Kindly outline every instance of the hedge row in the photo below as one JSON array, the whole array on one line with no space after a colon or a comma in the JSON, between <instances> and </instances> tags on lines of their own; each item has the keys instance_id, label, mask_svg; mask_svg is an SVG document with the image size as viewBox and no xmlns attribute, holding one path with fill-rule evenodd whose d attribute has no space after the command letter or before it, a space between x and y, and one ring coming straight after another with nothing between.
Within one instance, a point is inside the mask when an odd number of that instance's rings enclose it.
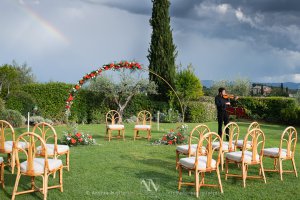
<instances>
[{"instance_id":1,"label":"hedge row","mask_svg":"<svg viewBox=\"0 0 300 200\"><path fill-rule=\"evenodd\" d=\"M270 122L282 123L289 124L300 124L300 109L296 102L296 100L292 98L280 97L243 97L238 100L238 104L242 105L246 110L247 115L251 118L257 120L264 120Z\"/></svg>"}]
</instances>

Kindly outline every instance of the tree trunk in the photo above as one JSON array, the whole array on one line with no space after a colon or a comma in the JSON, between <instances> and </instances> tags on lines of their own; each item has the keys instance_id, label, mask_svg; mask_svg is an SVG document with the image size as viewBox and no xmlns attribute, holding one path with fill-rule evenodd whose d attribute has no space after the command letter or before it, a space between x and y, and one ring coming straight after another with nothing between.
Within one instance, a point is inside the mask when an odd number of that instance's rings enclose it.
<instances>
[{"instance_id":1,"label":"tree trunk","mask_svg":"<svg viewBox=\"0 0 300 200\"><path fill-rule=\"evenodd\" d=\"M118 113L119 111L120 116L119 121L119 123L122 123L123 115L124 111L124 107L120 107Z\"/></svg>"}]
</instances>

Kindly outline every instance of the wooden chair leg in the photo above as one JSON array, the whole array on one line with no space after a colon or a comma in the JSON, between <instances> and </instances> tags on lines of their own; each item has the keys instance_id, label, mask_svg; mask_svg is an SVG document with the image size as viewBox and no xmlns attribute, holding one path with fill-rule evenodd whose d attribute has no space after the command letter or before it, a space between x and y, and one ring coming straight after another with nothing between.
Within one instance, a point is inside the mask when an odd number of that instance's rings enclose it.
<instances>
[{"instance_id":1,"label":"wooden chair leg","mask_svg":"<svg viewBox=\"0 0 300 200\"><path fill-rule=\"evenodd\" d=\"M68 151L66 155L66 159L67 171L70 171L70 151Z\"/></svg>"},{"instance_id":2,"label":"wooden chair leg","mask_svg":"<svg viewBox=\"0 0 300 200\"><path fill-rule=\"evenodd\" d=\"M12 195L12 200L14 200L16 195L19 182L21 175L18 171L18 173L16 179L15 184Z\"/></svg>"},{"instance_id":3,"label":"wooden chair leg","mask_svg":"<svg viewBox=\"0 0 300 200\"><path fill-rule=\"evenodd\" d=\"M63 192L63 169L62 167L59 171L59 177L60 191Z\"/></svg>"},{"instance_id":4,"label":"wooden chair leg","mask_svg":"<svg viewBox=\"0 0 300 200\"><path fill-rule=\"evenodd\" d=\"M109 143L111 139L111 130L108 130L108 133Z\"/></svg>"},{"instance_id":5,"label":"wooden chair leg","mask_svg":"<svg viewBox=\"0 0 300 200\"><path fill-rule=\"evenodd\" d=\"M283 180L283 172L282 165L282 161L279 157L278 162L279 160L279 168L280 178L282 182Z\"/></svg>"},{"instance_id":6,"label":"wooden chair leg","mask_svg":"<svg viewBox=\"0 0 300 200\"><path fill-rule=\"evenodd\" d=\"M292 161L294 172L296 177L298 177L295 163L295 159L293 158L292 157Z\"/></svg>"},{"instance_id":7,"label":"wooden chair leg","mask_svg":"<svg viewBox=\"0 0 300 200\"><path fill-rule=\"evenodd\" d=\"M148 140L149 142L151 138L151 130L148 130L147 134Z\"/></svg>"},{"instance_id":8,"label":"wooden chair leg","mask_svg":"<svg viewBox=\"0 0 300 200\"><path fill-rule=\"evenodd\" d=\"M264 171L263 163L261 160L260 167L260 171L262 174L262 178L263 176L264 183L266 183L266 179Z\"/></svg>"},{"instance_id":9,"label":"wooden chair leg","mask_svg":"<svg viewBox=\"0 0 300 200\"><path fill-rule=\"evenodd\" d=\"M244 163L242 163L242 172L243 186L245 189L246 185L246 167Z\"/></svg>"},{"instance_id":10,"label":"wooden chair leg","mask_svg":"<svg viewBox=\"0 0 300 200\"><path fill-rule=\"evenodd\" d=\"M125 141L125 130L123 129L122 131L123 141Z\"/></svg>"},{"instance_id":11,"label":"wooden chair leg","mask_svg":"<svg viewBox=\"0 0 300 200\"><path fill-rule=\"evenodd\" d=\"M44 176L43 184L43 188L44 200L47 200L48 186L48 176L46 173Z\"/></svg>"},{"instance_id":12,"label":"wooden chair leg","mask_svg":"<svg viewBox=\"0 0 300 200\"><path fill-rule=\"evenodd\" d=\"M33 175L31 178L31 189L34 190L35 186L35 177Z\"/></svg>"},{"instance_id":13,"label":"wooden chair leg","mask_svg":"<svg viewBox=\"0 0 300 200\"><path fill-rule=\"evenodd\" d=\"M224 168L223 170L224 166L223 168L224 164L224 156L225 152L222 152L221 155L221 169L223 172Z\"/></svg>"},{"instance_id":14,"label":"wooden chair leg","mask_svg":"<svg viewBox=\"0 0 300 200\"><path fill-rule=\"evenodd\" d=\"M178 170L179 171L179 175L178 186L178 191L180 191L182 182L182 168L180 164Z\"/></svg>"},{"instance_id":15,"label":"wooden chair leg","mask_svg":"<svg viewBox=\"0 0 300 200\"><path fill-rule=\"evenodd\" d=\"M223 192L223 190L221 180L219 169L219 167L217 167L217 170L216 170L218 178L220 190L222 194Z\"/></svg>"},{"instance_id":16,"label":"wooden chair leg","mask_svg":"<svg viewBox=\"0 0 300 200\"><path fill-rule=\"evenodd\" d=\"M228 163L229 165L228 161L229 162L226 158L225 167L225 180L227 180L228 168Z\"/></svg>"},{"instance_id":17,"label":"wooden chair leg","mask_svg":"<svg viewBox=\"0 0 300 200\"><path fill-rule=\"evenodd\" d=\"M179 153L176 149L176 170L178 170L178 166L179 158Z\"/></svg>"},{"instance_id":18,"label":"wooden chair leg","mask_svg":"<svg viewBox=\"0 0 300 200\"><path fill-rule=\"evenodd\" d=\"M134 142L136 139L136 132L138 131L134 130Z\"/></svg>"},{"instance_id":19,"label":"wooden chair leg","mask_svg":"<svg viewBox=\"0 0 300 200\"><path fill-rule=\"evenodd\" d=\"M199 195L199 174L196 170L195 173L195 182L196 196L198 199Z\"/></svg>"},{"instance_id":20,"label":"wooden chair leg","mask_svg":"<svg viewBox=\"0 0 300 200\"><path fill-rule=\"evenodd\" d=\"M4 181L4 163L2 163L0 167L1 167L0 171L1 169L0 179L2 187L3 188L5 188Z\"/></svg>"}]
</instances>

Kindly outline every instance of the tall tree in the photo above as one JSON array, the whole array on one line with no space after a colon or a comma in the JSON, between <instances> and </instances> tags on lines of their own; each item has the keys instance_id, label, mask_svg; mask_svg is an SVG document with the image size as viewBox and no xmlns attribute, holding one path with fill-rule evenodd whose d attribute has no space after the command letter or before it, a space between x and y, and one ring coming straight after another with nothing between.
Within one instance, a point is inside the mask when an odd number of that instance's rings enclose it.
<instances>
[{"instance_id":1,"label":"tall tree","mask_svg":"<svg viewBox=\"0 0 300 200\"><path fill-rule=\"evenodd\" d=\"M151 38L151 42L149 50L149 55L147 56L149 61L149 70L154 72L163 78L173 87L175 87L175 76L176 74L175 59L177 55L176 47L173 43L172 31L170 24L170 17L169 13L170 1L168 0L152 0L153 6L152 12L152 16L150 20L150 24L153 30ZM165 83L162 79L151 73L149 73L150 80L155 82L158 86L158 90L159 98L164 101L168 101L169 97L168 95L170 90L171 90L167 83Z\"/></svg>"}]
</instances>

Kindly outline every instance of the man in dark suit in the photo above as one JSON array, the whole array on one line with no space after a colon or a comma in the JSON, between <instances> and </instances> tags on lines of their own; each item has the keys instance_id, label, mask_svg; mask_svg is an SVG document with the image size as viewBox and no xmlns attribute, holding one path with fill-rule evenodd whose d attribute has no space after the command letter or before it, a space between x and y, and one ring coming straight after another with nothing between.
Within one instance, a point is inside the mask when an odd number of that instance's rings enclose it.
<instances>
[{"instance_id":1,"label":"man in dark suit","mask_svg":"<svg viewBox=\"0 0 300 200\"><path fill-rule=\"evenodd\" d=\"M228 114L226 110L226 107L230 105L230 102L228 98L226 99L223 97L226 93L225 88L222 87L218 89L219 94L215 97L215 102L217 109L218 127L218 133L221 138L222 136L222 126L224 121L224 126L226 126L229 122L229 118ZM228 137L229 131L230 130L226 129L226 138L227 142L229 139L229 135Z\"/></svg>"}]
</instances>

